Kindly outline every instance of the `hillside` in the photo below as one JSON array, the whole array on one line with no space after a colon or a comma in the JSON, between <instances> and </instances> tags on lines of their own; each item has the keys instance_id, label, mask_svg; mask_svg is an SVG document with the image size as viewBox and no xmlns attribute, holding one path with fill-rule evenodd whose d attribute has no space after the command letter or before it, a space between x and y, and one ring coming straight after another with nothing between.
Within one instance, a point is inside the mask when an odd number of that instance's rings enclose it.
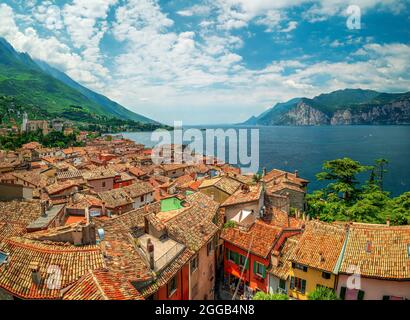
<instances>
[{"instance_id":1,"label":"hillside","mask_svg":"<svg viewBox=\"0 0 410 320\"><path fill-rule=\"evenodd\" d=\"M144 123L156 123L156 122L138 114L134 113L127 109L103 96L92 91L80 85L63 73L43 62L34 61L28 54L16 52L12 46L4 39L0 37L0 96L12 97L16 103L25 107L31 115L32 110L40 109L52 117L56 116L63 117L73 120L88 118L93 118L98 119L99 116L124 120L129 120L138 121Z\"/></svg>"},{"instance_id":2,"label":"hillside","mask_svg":"<svg viewBox=\"0 0 410 320\"><path fill-rule=\"evenodd\" d=\"M253 116L241 125L244 125L324 125L384 125L395 124L399 125L410 124L410 92L404 93L382 93L370 90L354 89L337 90L327 94L322 94L312 99L304 98L293 99L285 103L278 103L272 108L266 111L257 117Z\"/></svg>"}]
</instances>

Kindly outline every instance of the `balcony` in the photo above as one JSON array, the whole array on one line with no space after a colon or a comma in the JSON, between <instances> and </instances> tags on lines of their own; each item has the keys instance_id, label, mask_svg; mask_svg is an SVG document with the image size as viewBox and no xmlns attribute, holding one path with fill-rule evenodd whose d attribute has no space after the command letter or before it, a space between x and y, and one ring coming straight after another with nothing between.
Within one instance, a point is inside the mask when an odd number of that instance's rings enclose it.
<instances>
[{"instance_id":1,"label":"balcony","mask_svg":"<svg viewBox=\"0 0 410 320\"><path fill-rule=\"evenodd\" d=\"M167 238L163 239L159 239L149 234L145 234L138 238L142 252L149 263L149 255L147 251L147 242L149 238L154 246L154 271L159 272L169 265L170 263L182 253L185 248L185 246L171 239Z\"/></svg>"}]
</instances>

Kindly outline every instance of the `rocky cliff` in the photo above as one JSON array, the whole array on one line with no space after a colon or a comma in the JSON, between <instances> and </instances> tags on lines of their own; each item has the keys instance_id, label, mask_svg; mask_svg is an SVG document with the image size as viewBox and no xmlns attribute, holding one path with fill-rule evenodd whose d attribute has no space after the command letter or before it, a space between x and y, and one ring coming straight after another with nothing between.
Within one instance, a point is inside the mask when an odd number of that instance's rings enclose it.
<instances>
[{"instance_id":1,"label":"rocky cliff","mask_svg":"<svg viewBox=\"0 0 410 320\"><path fill-rule=\"evenodd\" d=\"M253 117L243 124L252 125L294 125L298 126L315 125L399 125L410 124L410 92L399 94L393 94L381 93L369 90L353 89L345 89L326 94L321 95L312 99L302 98L279 104L257 117Z\"/></svg>"}]
</instances>

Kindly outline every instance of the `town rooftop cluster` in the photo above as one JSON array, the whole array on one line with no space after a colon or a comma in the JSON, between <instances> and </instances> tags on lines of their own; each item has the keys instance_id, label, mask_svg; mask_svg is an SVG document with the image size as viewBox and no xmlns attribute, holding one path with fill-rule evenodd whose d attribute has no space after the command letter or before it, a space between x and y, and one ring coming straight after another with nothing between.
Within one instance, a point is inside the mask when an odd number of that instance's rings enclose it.
<instances>
[{"instance_id":1,"label":"town rooftop cluster","mask_svg":"<svg viewBox=\"0 0 410 320\"><path fill-rule=\"evenodd\" d=\"M36 142L31 142L14 151L0 151L0 299L135 300L153 299L160 300L202 300L222 298L250 299L256 292L284 293L293 299L306 299L320 285L332 289L343 299L410 299L410 226L377 225L354 223L327 223L311 219L306 213L305 193L309 182L299 176L298 172L263 171L261 178L241 174L240 169L215 161L196 164L153 164L151 156L153 150L120 136L89 139L83 134L84 147L46 148ZM350 287L351 276L359 276L360 287Z\"/></svg>"}]
</instances>

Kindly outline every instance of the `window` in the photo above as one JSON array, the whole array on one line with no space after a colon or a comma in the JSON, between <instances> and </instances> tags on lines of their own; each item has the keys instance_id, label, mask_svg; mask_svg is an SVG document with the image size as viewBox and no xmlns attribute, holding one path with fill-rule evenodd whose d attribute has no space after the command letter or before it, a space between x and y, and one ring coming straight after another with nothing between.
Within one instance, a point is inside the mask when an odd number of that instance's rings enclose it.
<instances>
[{"instance_id":1,"label":"window","mask_svg":"<svg viewBox=\"0 0 410 320\"><path fill-rule=\"evenodd\" d=\"M286 280L280 279L279 284L279 288L282 290L286 291Z\"/></svg>"},{"instance_id":2,"label":"window","mask_svg":"<svg viewBox=\"0 0 410 320\"><path fill-rule=\"evenodd\" d=\"M240 266L244 266L246 262L246 257L242 255L239 255L239 263L238 263Z\"/></svg>"},{"instance_id":3,"label":"window","mask_svg":"<svg viewBox=\"0 0 410 320\"><path fill-rule=\"evenodd\" d=\"M192 261L191 259L191 273L192 273L198 269L199 259L198 255L194 257Z\"/></svg>"},{"instance_id":4,"label":"window","mask_svg":"<svg viewBox=\"0 0 410 320\"><path fill-rule=\"evenodd\" d=\"M144 196L141 196L140 198L140 202L143 202L144 200Z\"/></svg>"},{"instance_id":5,"label":"window","mask_svg":"<svg viewBox=\"0 0 410 320\"><path fill-rule=\"evenodd\" d=\"M327 272L322 272L322 278L326 279L330 279L331 278L331 274Z\"/></svg>"},{"instance_id":6,"label":"window","mask_svg":"<svg viewBox=\"0 0 410 320\"><path fill-rule=\"evenodd\" d=\"M295 263L293 261L292 266L292 268L301 270L305 272L307 272L307 266L301 265L303 264Z\"/></svg>"},{"instance_id":7,"label":"window","mask_svg":"<svg viewBox=\"0 0 410 320\"><path fill-rule=\"evenodd\" d=\"M234 252L230 250L228 250L228 260L229 260L236 263L237 258L235 257L237 257L237 253Z\"/></svg>"},{"instance_id":8,"label":"window","mask_svg":"<svg viewBox=\"0 0 410 320\"><path fill-rule=\"evenodd\" d=\"M263 278L267 277L266 276L266 267L262 264L255 261L254 264L254 273L259 276Z\"/></svg>"},{"instance_id":9,"label":"window","mask_svg":"<svg viewBox=\"0 0 410 320\"><path fill-rule=\"evenodd\" d=\"M106 186L106 182L102 182L102 187L105 188Z\"/></svg>"},{"instance_id":10,"label":"window","mask_svg":"<svg viewBox=\"0 0 410 320\"><path fill-rule=\"evenodd\" d=\"M303 294L305 293L306 289L306 280L299 278L295 277L291 277L290 288L290 289L295 290Z\"/></svg>"},{"instance_id":11,"label":"window","mask_svg":"<svg viewBox=\"0 0 410 320\"><path fill-rule=\"evenodd\" d=\"M168 284L168 297L170 297L176 292L177 288L177 276L174 276L176 277L172 278Z\"/></svg>"}]
</instances>

